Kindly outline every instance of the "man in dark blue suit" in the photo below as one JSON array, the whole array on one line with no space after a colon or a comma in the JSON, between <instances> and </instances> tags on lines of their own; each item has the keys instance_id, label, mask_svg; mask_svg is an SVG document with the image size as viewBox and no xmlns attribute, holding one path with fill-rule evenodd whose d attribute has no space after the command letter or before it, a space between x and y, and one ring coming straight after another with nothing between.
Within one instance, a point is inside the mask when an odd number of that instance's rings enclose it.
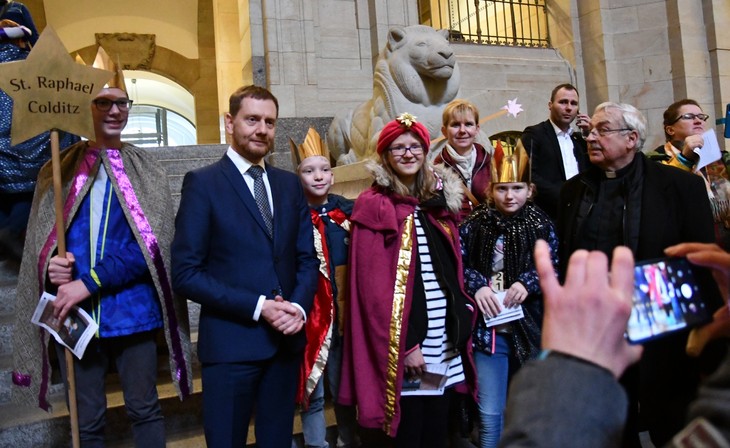
<instances>
[{"instance_id":1,"label":"man in dark blue suit","mask_svg":"<svg viewBox=\"0 0 730 448\"><path fill-rule=\"evenodd\" d=\"M184 179L172 250L173 287L180 295L201 304L198 351L202 367L204 426L207 445L213 447L245 447L252 410L256 411L255 435L258 446L290 448L298 371L305 342L303 327L315 293L318 268L309 209L297 176L265 164L263 158L273 145L279 102L267 89L249 85L233 92L225 119L226 132L232 136L231 145L221 160L209 166L187 173Z\"/></svg>"},{"instance_id":2,"label":"man in dark blue suit","mask_svg":"<svg viewBox=\"0 0 730 448\"><path fill-rule=\"evenodd\" d=\"M558 199L562 185L569 179L588 166L587 145L580 132L573 132L571 125L574 120L579 128L588 132L590 124L590 116L579 113L579 97L576 88L570 84L560 84L553 89L548 106L550 113L549 119L524 129L521 139L523 145L531 159L532 179L537 191L534 201L542 209L556 222L558 214Z\"/></svg>"}]
</instances>

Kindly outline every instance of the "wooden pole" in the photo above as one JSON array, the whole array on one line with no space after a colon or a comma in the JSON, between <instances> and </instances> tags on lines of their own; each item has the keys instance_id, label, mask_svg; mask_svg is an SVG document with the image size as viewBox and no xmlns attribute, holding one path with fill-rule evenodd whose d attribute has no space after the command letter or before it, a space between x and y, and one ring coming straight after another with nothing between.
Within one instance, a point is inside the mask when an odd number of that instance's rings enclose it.
<instances>
[{"instance_id":1,"label":"wooden pole","mask_svg":"<svg viewBox=\"0 0 730 448\"><path fill-rule=\"evenodd\" d=\"M60 154L58 130L54 129L50 131L54 199L56 222L56 228L58 252L58 257L66 257L65 229L63 211L64 202L63 197L60 160ZM73 448L80 448L78 421L75 380L75 375L73 355L70 349L66 348L65 353L65 357L67 377L69 409Z\"/></svg>"}]
</instances>

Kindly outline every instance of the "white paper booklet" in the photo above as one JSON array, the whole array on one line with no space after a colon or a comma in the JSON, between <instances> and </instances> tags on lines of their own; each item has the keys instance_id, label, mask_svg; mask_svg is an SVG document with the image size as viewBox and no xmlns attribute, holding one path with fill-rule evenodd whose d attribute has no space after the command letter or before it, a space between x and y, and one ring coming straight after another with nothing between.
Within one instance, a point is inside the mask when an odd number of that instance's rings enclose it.
<instances>
[{"instance_id":1,"label":"white paper booklet","mask_svg":"<svg viewBox=\"0 0 730 448\"><path fill-rule=\"evenodd\" d=\"M54 295L44 292L40 299L35 311L30 322L47 330L55 338L57 342L69 348L76 357L81 359L89 342L90 342L97 330L98 326L87 312L76 306L73 307L63 322L54 317L52 303L56 298Z\"/></svg>"},{"instance_id":2,"label":"white paper booklet","mask_svg":"<svg viewBox=\"0 0 730 448\"><path fill-rule=\"evenodd\" d=\"M402 388L401 395L443 395L444 391L444 386L448 378L447 374L450 363L443 363L439 364L426 364L425 371L418 379L410 379L404 378Z\"/></svg>"},{"instance_id":3,"label":"white paper booklet","mask_svg":"<svg viewBox=\"0 0 730 448\"><path fill-rule=\"evenodd\" d=\"M705 166L721 158L721 152L717 138L714 129L708 129L703 135L704 141L702 149L697 149L694 151L700 155L700 159L695 170L699 170Z\"/></svg>"},{"instance_id":4,"label":"white paper booklet","mask_svg":"<svg viewBox=\"0 0 730 448\"><path fill-rule=\"evenodd\" d=\"M520 319L524 317L524 312L522 307L520 304L519 306L512 308L503 307L501 312L497 315L491 318L484 317L485 322L487 327L495 326L512 321ZM504 298L506 295L506 291L495 292L500 302L503 303Z\"/></svg>"}]
</instances>

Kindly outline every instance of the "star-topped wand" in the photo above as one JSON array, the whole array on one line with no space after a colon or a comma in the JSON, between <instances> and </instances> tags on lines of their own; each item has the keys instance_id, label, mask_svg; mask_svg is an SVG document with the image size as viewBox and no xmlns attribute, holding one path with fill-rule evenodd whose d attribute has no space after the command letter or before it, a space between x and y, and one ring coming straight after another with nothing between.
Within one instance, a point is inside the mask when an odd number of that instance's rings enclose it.
<instances>
[{"instance_id":1,"label":"star-topped wand","mask_svg":"<svg viewBox=\"0 0 730 448\"><path fill-rule=\"evenodd\" d=\"M95 137L90 105L92 100L114 74L110 72L76 64L70 56L52 27L46 27L26 60L0 64L0 87L13 101L13 115L11 129L11 144L15 145L48 130L50 134L58 255L66 257L65 226L63 220L63 202L58 129L89 138ZM76 402L74 365L72 352L67 348L66 356L69 410L74 448L79 447L78 419Z\"/></svg>"}]
</instances>

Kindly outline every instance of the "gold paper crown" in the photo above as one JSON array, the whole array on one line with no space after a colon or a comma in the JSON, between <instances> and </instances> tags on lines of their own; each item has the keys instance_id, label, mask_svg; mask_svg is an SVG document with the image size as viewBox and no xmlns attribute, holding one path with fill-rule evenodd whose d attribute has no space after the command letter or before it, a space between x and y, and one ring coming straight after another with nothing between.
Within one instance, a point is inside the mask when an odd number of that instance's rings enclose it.
<instances>
[{"instance_id":1,"label":"gold paper crown","mask_svg":"<svg viewBox=\"0 0 730 448\"><path fill-rule=\"evenodd\" d=\"M530 162L528 155L523 146L520 139L514 148L507 147L505 150L498 140L494 154L491 160L491 175L492 183L496 183L531 182L530 169L529 170Z\"/></svg>"},{"instance_id":2,"label":"gold paper crown","mask_svg":"<svg viewBox=\"0 0 730 448\"><path fill-rule=\"evenodd\" d=\"M93 67L110 71L114 73L114 77L103 87L108 88L118 88L126 93L127 91L124 80L124 75L118 64L115 64L103 48L104 47L99 46L95 60L94 59Z\"/></svg>"},{"instance_id":3,"label":"gold paper crown","mask_svg":"<svg viewBox=\"0 0 730 448\"><path fill-rule=\"evenodd\" d=\"M323 156L329 160L330 156L329 152L324 142L316 130L310 127L304 141L301 145L297 145L291 138L289 139L293 165L296 167L305 159L312 156Z\"/></svg>"}]
</instances>

